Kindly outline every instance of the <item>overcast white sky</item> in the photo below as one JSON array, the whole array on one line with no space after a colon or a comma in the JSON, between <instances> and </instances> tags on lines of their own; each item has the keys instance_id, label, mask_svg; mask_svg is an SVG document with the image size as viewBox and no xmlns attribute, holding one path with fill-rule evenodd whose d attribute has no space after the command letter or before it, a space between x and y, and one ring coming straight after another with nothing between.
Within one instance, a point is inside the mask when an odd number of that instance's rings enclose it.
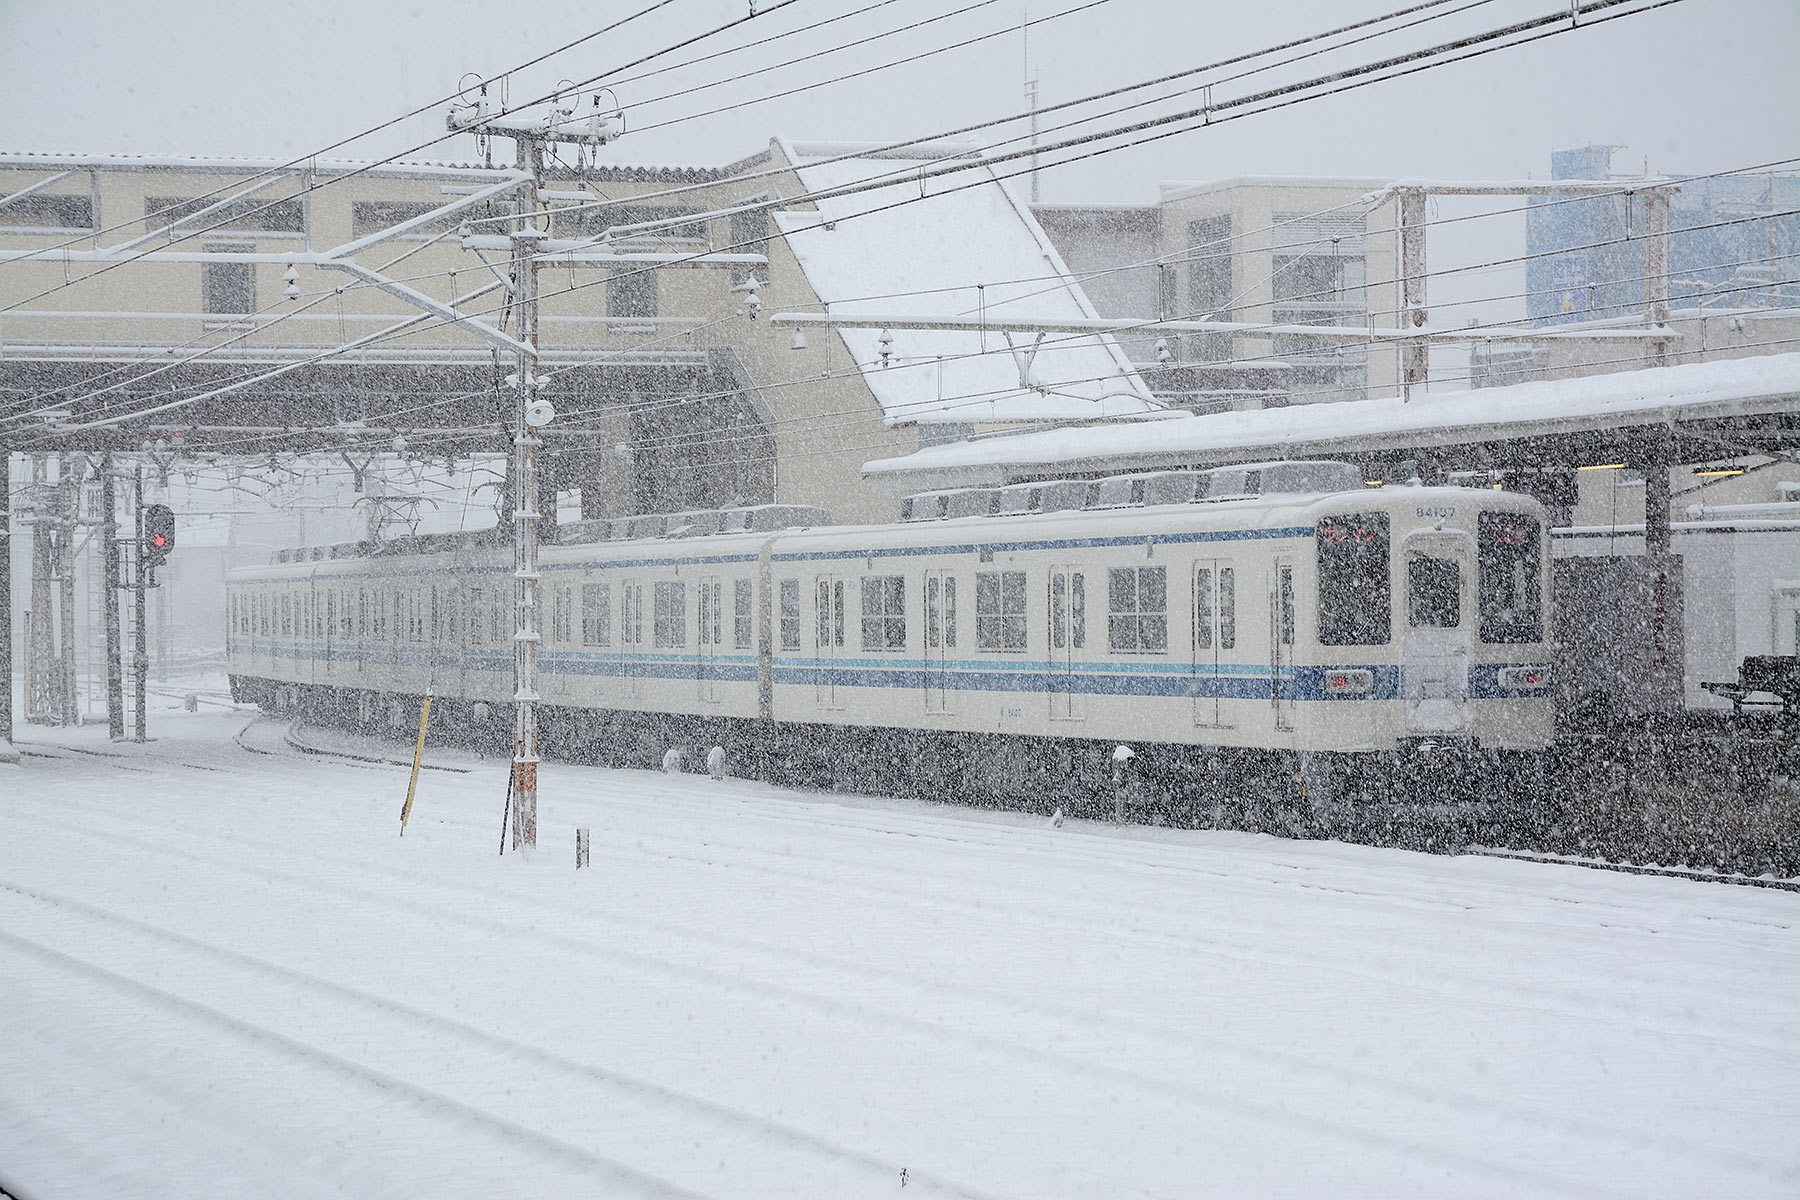
<instances>
[{"instance_id":1,"label":"overcast white sky","mask_svg":"<svg viewBox=\"0 0 1800 1200\"><path fill-rule=\"evenodd\" d=\"M1043 199L1054 202L1152 202L1158 182L1266 174L1511 178L1547 175L1551 150L1595 141L1624 145L1615 167L1686 173L1739 167L1800 154L1800 4L1792 0L1683 0L1666 8L1272 114L1235 121L1044 173ZM449 94L466 71L489 77L648 5L650 0L395 3L364 0L0 0L0 150L289 158L309 153ZM774 44L696 67L616 85L634 131L607 153L626 161L721 163L758 150L774 132L801 138L876 140L916 136L1020 111L1027 63L1047 104L1198 65L1403 6L1400 0L1110 0L1019 34L1018 23L1075 7L1084 0L996 0L907 34L837 53L821 53L856 38L962 8L970 0L893 0L884 6ZM514 100L596 75L747 13L748 0L674 0L654 14L556 57L511 86ZM1567 7L1566 0L1454 0L1441 18L1404 36L1217 89L1215 98ZM864 8L871 0L800 0L652 64L662 65ZM383 158L437 136L444 108L357 142L332 157ZM1434 267L1518 239L1517 220L1481 221L1434 245ZM1004 35L914 64L781 99L768 94L1001 29ZM756 77L681 98L658 99L668 91L759 68ZM469 159L474 149L463 137L414 156ZM652 123L719 108L725 110L651 131ZM776 71L771 64L812 51L808 61Z\"/></svg>"}]
</instances>

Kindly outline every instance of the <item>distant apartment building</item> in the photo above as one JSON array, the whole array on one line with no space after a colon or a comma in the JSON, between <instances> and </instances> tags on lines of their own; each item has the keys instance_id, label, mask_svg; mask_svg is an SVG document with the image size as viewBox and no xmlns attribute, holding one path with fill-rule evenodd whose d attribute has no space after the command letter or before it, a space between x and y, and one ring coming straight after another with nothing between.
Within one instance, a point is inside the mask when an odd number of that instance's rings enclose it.
<instances>
[{"instance_id":1,"label":"distant apartment building","mask_svg":"<svg viewBox=\"0 0 1800 1200\"><path fill-rule=\"evenodd\" d=\"M1157 204L1145 206L1037 205L1033 211L1097 307L1108 316L1355 328L1392 323L1396 306L1394 205L1370 206L1365 198L1387 183L1377 179L1249 177L1163 187ZM1299 333L1234 331L1120 337L1161 398L1201 411L1364 398L1393 391L1399 374L1392 349L1372 352L1366 344Z\"/></svg>"}]
</instances>

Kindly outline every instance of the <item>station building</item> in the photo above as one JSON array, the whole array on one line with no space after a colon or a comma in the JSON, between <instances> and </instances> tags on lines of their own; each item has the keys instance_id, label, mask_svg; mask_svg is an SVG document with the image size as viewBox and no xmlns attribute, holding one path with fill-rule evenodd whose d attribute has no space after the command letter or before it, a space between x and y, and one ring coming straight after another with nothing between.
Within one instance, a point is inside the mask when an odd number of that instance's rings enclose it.
<instances>
[{"instance_id":1,"label":"station building","mask_svg":"<svg viewBox=\"0 0 1800 1200\"><path fill-rule=\"evenodd\" d=\"M1050 346L1007 348L1002 334L859 330L792 333L761 318L778 311L1081 318L1099 315L1036 219L985 166L937 180L921 170L976 153L973 146L923 145L896 152L775 139L762 151L718 168L586 162L549 171L541 197L552 240L608 236L602 245L540 259L540 380L558 412L541 458L548 483L591 517L769 503L817 504L847 523L891 518L896 503L861 480L862 462L995 430L1138 418L1164 407L1110 336L1063 337ZM0 154L0 305L12 306L0 322L0 444L13 452L132 449L156 440L187 454L364 456L398 446L421 458L506 453L516 356L470 324L518 333L504 280L517 174L484 163L368 164ZM815 201L804 195L874 181L883 186Z\"/></svg>"}]
</instances>

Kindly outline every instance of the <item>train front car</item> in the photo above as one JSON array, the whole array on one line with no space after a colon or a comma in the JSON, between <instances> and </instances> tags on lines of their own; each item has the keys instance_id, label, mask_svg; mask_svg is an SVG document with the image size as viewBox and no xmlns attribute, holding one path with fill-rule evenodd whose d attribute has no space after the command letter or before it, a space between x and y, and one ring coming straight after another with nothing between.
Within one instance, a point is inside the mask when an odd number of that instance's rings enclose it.
<instances>
[{"instance_id":1,"label":"train front car","mask_svg":"<svg viewBox=\"0 0 1800 1200\"><path fill-rule=\"evenodd\" d=\"M1547 817L1541 758L1554 733L1547 541L1543 510L1531 498L1487 489L1390 487L1334 497L1315 505L1313 553L1296 588L1314 603L1296 605L1297 628L1281 636L1293 638L1297 766L1311 818L1324 827L1395 822L1450 837L1505 836L1518 822L1539 823Z\"/></svg>"}]
</instances>

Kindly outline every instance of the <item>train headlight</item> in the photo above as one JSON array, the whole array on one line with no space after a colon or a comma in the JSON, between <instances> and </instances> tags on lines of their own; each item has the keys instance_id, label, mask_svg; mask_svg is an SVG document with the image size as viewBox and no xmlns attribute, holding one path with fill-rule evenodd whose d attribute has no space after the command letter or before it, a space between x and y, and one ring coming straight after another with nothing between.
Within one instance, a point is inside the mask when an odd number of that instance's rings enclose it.
<instances>
[{"instance_id":1,"label":"train headlight","mask_svg":"<svg viewBox=\"0 0 1800 1200\"><path fill-rule=\"evenodd\" d=\"M1366 695L1372 691L1373 681L1373 671L1366 669L1328 669L1325 673L1325 691L1327 695L1338 696L1349 696Z\"/></svg>"}]
</instances>

